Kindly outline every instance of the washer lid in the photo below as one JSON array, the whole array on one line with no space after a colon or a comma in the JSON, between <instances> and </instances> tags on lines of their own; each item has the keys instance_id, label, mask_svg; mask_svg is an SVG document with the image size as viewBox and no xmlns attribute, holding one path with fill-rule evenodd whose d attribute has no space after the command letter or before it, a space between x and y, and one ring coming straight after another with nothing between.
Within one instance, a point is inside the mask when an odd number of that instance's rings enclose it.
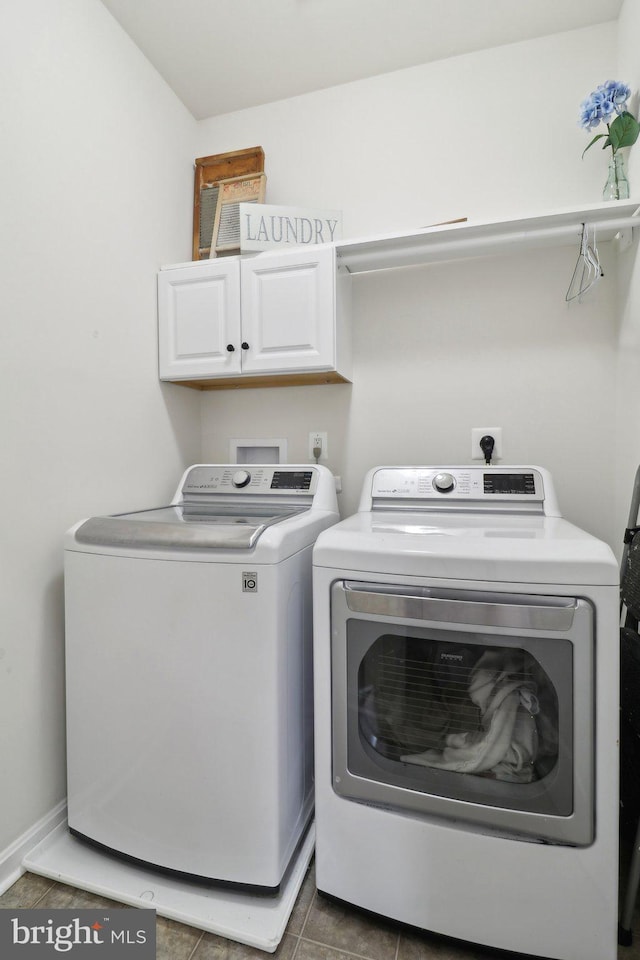
<instances>
[{"instance_id":1,"label":"washer lid","mask_svg":"<svg viewBox=\"0 0 640 960\"><path fill-rule=\"evenodd\" d=\"M84 522L76 531L77 543L106 546L145 548L164 548L241 550L253 547L266 528L303 512L306 508L294 509L290 507L279 509L271 504L268 510L252 507L248 504L220 506L211 511L190 504L170 506L115 516L95 517Z\"/></svg>"}]
</instances>

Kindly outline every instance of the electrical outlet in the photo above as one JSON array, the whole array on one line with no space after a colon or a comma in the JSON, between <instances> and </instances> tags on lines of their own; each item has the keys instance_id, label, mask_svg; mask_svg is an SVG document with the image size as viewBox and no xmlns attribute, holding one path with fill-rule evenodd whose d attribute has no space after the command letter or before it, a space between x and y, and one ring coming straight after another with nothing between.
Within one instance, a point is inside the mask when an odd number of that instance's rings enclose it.
<instances>
[{"instance_id":1,"label":"electrical outlet","mask_svg":"<svg viewBox=\"0 0 640 960\"><path fill-rule=\"evenodd\" d=\"M494 448L492 458L492 462L503 459L502 428L498 427L487 427L483 428L472 428L471 433L471 458L475 460L484 460L484 455L480 445L480 441L484 436L489 435L494 438Z\"/></svg>"},{"instance_id":2,"label":"electrical outlet","mask_svg":"<svg viewBox=\"0 0 640 960\"><path fill-rule=\"evenodd\" d=\"M309 446L308 453L309 459L315 460L314 448L320 448L320 453L319 460L328 460L327 436L327 432L314 431L309 433Z\"/></svg>"}]
</instances>

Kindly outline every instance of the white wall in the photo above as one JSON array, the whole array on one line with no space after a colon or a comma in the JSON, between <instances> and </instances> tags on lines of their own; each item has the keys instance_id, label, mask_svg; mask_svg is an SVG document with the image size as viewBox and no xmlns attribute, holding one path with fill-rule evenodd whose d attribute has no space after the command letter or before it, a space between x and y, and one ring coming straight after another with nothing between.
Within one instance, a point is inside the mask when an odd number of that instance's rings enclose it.
<instances>
[{"instance_id":1,"label":"white wall","mask_svg":"<svg viewBox=\"0 0 640 960\"><path fill-rule=\"evenodd\" d=\"M569 249L359 276L354 279L354 385L223 392L203 396L203 456L226 459L229 436L288 436L290 460L307 459L306 436L311 429L329 430L329 466L344 479L341 507L345 515L355 509L363 474L368 467L383 462L469 462L471 426L503 426L506 461L539 463L553 471L563 512L572 520L613 542L615 538L612 502L601 492L612 488L614 465L615 380L617 339L615 270L609 269L586 304L567 306L564 299L578 251ZM609 24L476 53L205 121L198 128L201 155L260 143L266 154L267 201L343 209L346 237L409 228L463 215L479 220L521 215L599 201L606 174L606 156L594 149L580 160L589 138L577 125L579 103L599 83L616 74L616 24ZM606 264L611 260L604 244L601 253Z\"/></svg>"},{"instance_id":2,"label":"white wall","mask_svg":"<svg viewBox=\"0 0 640 960\"><path fill-rule=\"evenodd\" d=\"M580 156L589 139L577 124L580 101L616 67L616 25L611 23L457 57L202 121L199 125L199 155L259 144L264 147L268 202L343 210L345 238L415 228L460 216L483 220L599 200L607 169L596 148L581 162Z\"/></svg>"},{"instance_id":3,"label":"white wall","mask_svg":"<svg viewBox=\"0 0 640 960\"><path fill-rule=\"evenodd\" d=\"M620 331L617 373L616 448L616 529L620 535L627 522L635 473L640 461L640 271L638 265L638 243L621 260L618 278L620 322ZM640 4L635 0L625 0L620 14L618 37L619 61L619 79L624 80L636 91L632 104L636 117L640 106L640 99L637 92L640 88L640 63L638 59L638 46L640 42ZM632 195L637 197L640 184L640 140L636 145L628 151L628 170Z\"/></svg>"},{"instance_id":4,"label":"white wall","mask_svg":"<svg viewBox=\"0 0 640 960\"><path fill-rule=\"evenodd\" d=\"M1 267L0 400L2 419L0 497L4 513L0 551L0 730L0 869L3 850L65 796L62 559L62 535L71 523L89 514L143 506L169 497L184 465L199 455L199 402L196 394L177 387L159 388L156 363L155 272L160 263L185 259L190 245L194 121L97 0L32 0L27 4L3 4L0 13L0 82L2 89L0 260Z\"/></svg>"}]
</instances>

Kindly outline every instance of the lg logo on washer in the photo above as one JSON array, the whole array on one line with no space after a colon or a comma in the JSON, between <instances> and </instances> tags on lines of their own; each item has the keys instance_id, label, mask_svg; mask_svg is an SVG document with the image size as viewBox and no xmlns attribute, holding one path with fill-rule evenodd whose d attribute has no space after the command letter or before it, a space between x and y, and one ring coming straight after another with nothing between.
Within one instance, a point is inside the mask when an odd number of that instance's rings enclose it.
<instances>
[{"instance_id":1,"label":"lg logo on washer","mask_svg":"<svg viewBox=\"0 0 640 960\"><path fill-rule=\"evenodd\" d=\"M253 571L242 571L242 591L245 592L258 593L258 585L257 572Z\"/></svg>"}]
</instances>

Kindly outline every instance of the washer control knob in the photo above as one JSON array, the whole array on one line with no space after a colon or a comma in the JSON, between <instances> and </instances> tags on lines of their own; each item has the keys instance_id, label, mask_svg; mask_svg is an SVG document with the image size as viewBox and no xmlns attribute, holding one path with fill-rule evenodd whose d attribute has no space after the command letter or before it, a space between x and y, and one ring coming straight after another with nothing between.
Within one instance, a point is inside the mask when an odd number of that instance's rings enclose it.
<instances>
[{"instance_id":1,"label":"washer control knob","mask_svg":"<svg viewBox=\"0 0 640 960\"><path fill-rule=\"evenodd\" d=\"M433 480L433 485L436 490L441 493L449 493L455 488L455 478L449 473L437 473Z\"/></svg>"},{"instance_id":2,"label":"washer control knob","mask_svg":"<svg viewBox=\"0 0 640 960\"><path fill-rule=\"evenodd\" d=\"M239 470L233 474L232 481L233 486L237 488L242 488L249 484L251 479L251 475L248 471L244 470Z\"/></svg>"}]
</instances>

